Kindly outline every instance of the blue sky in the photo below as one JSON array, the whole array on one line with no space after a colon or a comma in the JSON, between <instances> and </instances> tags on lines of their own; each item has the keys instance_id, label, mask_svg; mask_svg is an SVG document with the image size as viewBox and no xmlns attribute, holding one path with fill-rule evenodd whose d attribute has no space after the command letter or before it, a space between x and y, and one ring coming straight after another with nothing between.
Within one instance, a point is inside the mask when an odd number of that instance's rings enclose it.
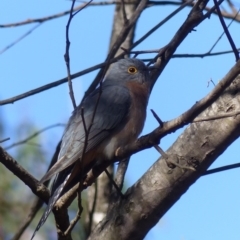
<instances>
[{"instance_id":1,"label":"blue sky","mask_svg":"<svg viewBox=\"0 0 240 240\"><path fill-rule=\"evenodd\" d=\"M166 214L156 226L149 233L145 239L213 240L240 239L240 210L239 206L240 194L238 190L240 186L240 180L239 169L237 169L200 178ZM65 27L69 17L64 17L44 23L27 37L7 51L0 55L0 99L8 98L62 78L67 75L66 68L63 56L65 52ZM210 79L217 83L229 70L235 62L234 54L223 55L223 56L200 59L172 59L159 79L153 90L149 103L147 120L142 134L146 134L157 127L157 122L150 113L150 109L154 109L164 122L176 117L213 89L213 85L207 86ZM81 12L74 18L70 28L70 34L71 46L70 50L71 66L71 72L74 73L104 61L108 49L114 10L114 6L105 6L103 7L90 7ZM22 100L9 105L1 106L1 113L7 123L6 136L12 139L5 145L19 140L11 137L15 128L19 122L32 120L39 129L55 123L66 123L73 109L69 96L68 84L64 84L60 86ZM14 2L3 0L0 4L0 8L5 11L0 15L0 24L16 22L34 18L43 17L69 9L72 1L33 1L27 0ZM176 53L203 53L208 51L223 31L217 16L212 16L191 33L178 49ZM160 48L167 44L184 21L190 9L186 8L134 50L143 50ZM159 154L153 149L149 149L133 156L126 177L126 183L132 185L156 160ZM148 30L174 10L174 7L161 7L149 8L142 14L137 26L135 40L139 39ZM32 24L20 27L0 29L1 33L0 51L35 25ZM239 139L211 166L216 167L233 163L239 162ZM82 95L96 75L96 71L74 80L73 82L76 101L80 102ZM43 146L51 146L53 151L63 132L63 128L55 128L43 134L44 141ZM166 150L183 130L182 129L164 138L161 142L161 147ZM236 44L240 43L239 24L234 22L229 30ZM213 51L222 51L231 49L225 35ZM143 58L152 56L147 55Z\"/></svg>"}]
</instances>

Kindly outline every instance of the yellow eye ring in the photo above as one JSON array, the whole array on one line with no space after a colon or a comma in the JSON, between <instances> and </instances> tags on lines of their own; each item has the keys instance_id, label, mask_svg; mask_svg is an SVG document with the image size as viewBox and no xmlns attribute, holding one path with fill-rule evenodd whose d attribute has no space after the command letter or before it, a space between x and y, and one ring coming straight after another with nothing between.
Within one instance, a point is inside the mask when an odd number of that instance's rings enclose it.
<instances>
[{"instance_id":1,"label":"yellow eye ring","mask_svg":"<svg viewBox=\"0 0 240 240\"><path fill-rule=\"evenodd\" d=\"M133 74L137 73L138 71L136 67L132 66L128 68L128 73Z\"/></svg>"}]
</instances>

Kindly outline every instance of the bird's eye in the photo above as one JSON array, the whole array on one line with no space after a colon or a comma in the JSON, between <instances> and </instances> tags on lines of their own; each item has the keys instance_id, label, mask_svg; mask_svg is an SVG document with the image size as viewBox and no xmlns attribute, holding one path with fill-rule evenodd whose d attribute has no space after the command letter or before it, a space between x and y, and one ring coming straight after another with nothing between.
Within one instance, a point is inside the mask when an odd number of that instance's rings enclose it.
<instances>
[{"instance_id":1,"label":"bird's eye","mask_svg":"<svg viewBox=\"0 0 240 240\"><path fill-rule=\"evenodd\" d=\"M133 74L137 73L137 68L133 66L132 66L128 68L128 73Z\"/></svg>"}]
</instances>

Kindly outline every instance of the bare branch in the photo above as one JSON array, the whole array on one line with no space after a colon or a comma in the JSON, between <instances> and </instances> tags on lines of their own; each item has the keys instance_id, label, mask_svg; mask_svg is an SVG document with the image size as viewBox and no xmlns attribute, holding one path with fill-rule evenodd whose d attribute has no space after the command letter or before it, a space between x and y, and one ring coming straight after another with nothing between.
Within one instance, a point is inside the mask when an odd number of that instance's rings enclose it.
<instances>
[{"instance_id":1,"label":"bare branch","mask_svg":"<svg viewBox=\"0 0 240 240\"><path fill-rule=\"evenodd\" d=\"M4 53L5 52L18 43L22 40L29 35L41 25L43 23L40 23L38 24L33 27L20 37L10 44L1 50L0 49L0 54Z\"/></svg>"},{"instance_id":2,"label":"bare branch","mask_svg":"<svg viewBox=\"0 0 240 240\"><path fill-rule=\"evenodd\" d=\"M230 19L234 19L234 21L239 22L240 22L240 14L239 14L236 16L235 16L237 11L233 4L229 4L229 5L233 12L221 11L221 15L225 18ZM149 6L166 5L181 5L182 3L182 1L149 1ZM212 8L206 6L204 10L208 11L212 9ZM189 3L188 7L193 7L194 5L194 1L193 3ZM215 11L216 9L214 8L214 11L212 11L213 14L217 14L217 11Z\"/></svg>"},{"instance_id":3,"label":"bare branch","mask_svg":"<svg viewBox=\"0 0 240 240\"><path fill-rule=\"evenodd\" d=\"M0 139L0 143L2 143L11 139L9 137L1 140Z\"/></svg>"},{"instance_id":4,"label":"bare branch","mask_svg":"<svg viewBox=\"0 0 240 240\"><path fill-rule=\"evenodd\" d=\"M203 172L202 176L210 175L208 174L218 173L224 171L233 169L238 168L240 167L240 163L235 163L237 164L233 164L224 166L221 167L208 170L204 173Z\"/></svg>"},{"instance_id":5,"label":"bare branch","mask_svg":"<svg viewBox=\"0 0 240 240\"><path fill-rule=\"evenodd\" d=\"M37 136L45 131L49 130L49 129L61 126L61 127L65 127L65 124L57 123L59 124L54 124L44 128L38 131L26 138L22 140L12 144L6 147L5 146L5 150L9 150L9 149L19 145L27 143L27 142Z\"/></svg>"},{"instance_id":6,"label":"bare branch","mask_svg":"<svg viewBox=\"0 0 240 240\"><path fill-rule=\"evenodd\" d=\"M162 126L163 128L163 122L153 109L151 109L151 111L153 115L159 124L161 128Z\"/></svg>"},{"instance_id":7,"label":"bare branch","mask_svg":"<svg viewBox=\"0 0 240 240\"><path fill-rule=\"evenodd\" d=\"M4 100L0 101L0 105L4 105L16 102L17 101L22 99L36 94L58 86L69 81L67 77L64 78L59 80L45 85L35 89L29 91L11 98ZM90 72L100 68L104 66L106 66L106 62L102 62L104 63L99 64L79 72L72 75L71 74L71 79L74 79ZM112 63L118 60L120 58L118 57L117 57L109 61Z\"/></svg>"},{"instance_id":8,"label":"bare branch","mask_svg":"<svg viewBox=\"0 0 240 240\"><path fill-rule=\"evenodd\" d=\"M222 55L226 54L233 53L233 50L229 50L227 51L223 51L212 53L209 51L205 53L195 54L194 53L190 54L185 53L179 54L173 54L172 58L202 58L206 57ZM163 48L159 49L147 50L134 51L130 51L129 53L137 55L142 54L155 53L159 53ZM147 62L151 61L153 59L142 59L142 61ZM124 50L127 52L128 52L125 48ZM239 50L240 50L240 48L236 49Z\"/></svg>"},{"instance_id":9,"label":"bare branch","mask_svg":"<svg viewBox=\"0 0 240 240\"><path fill-rule=\"evenodd\" d=\"M80 218L81 216L81 214L83 210L83 208L81 204L81 192L78 192L78 210L76 215L74 219L70 222L69 226L65 232L64 233L65 237L66 235L67 237L72 230ZM78 185L81 186L81 184Z\"/></svg>"},{"instance_id":10,"label":"bare branch","mask_svg":"<svg viewBox=\"0 0 240 240\"><path fill-rule=\"evenodd\" d=\"M69 49L70 49L69 31L70 26L72 18L73 18L73 11L75 3L75 0L73 0L72 3L69 15L69 18L66 27L66 48L64 56L65 61L67 69L68 80L69 92L72 103L73 104L73 108L76 109L77 106L76 103L74 96L74 92L73 91L71 78L70 63Z\"/></svg>"},{"instance_id":11,"label":"bare branch","mask_svg":"<svg viewBox=\"0 0 240 240\"><path fill-rule=\"evenodd\" d=\"M184 8L189 5L189 4L193 2L193 0L189 0L191 1L188 1L184 3L178 8L175 10L164 19L162 20L155 26L151 29L143 36L132 45L131 48L132 49L138 45L142 42L153 33L159 28L163 25L178 13Z\"/></svg>"},{"instance_id":12,"label":"bare branch","mask_svg":"<svg viewBox=\"0 0 240 240\"><path fill-rule=\"evenodd\" d=\"M232 53L234 52L231 50L227 51L223 51L212 53L206 52L208 53L198 54L175 54L171 57L174 58L201 58L215 56L227 54ZM237 49L240 50L240 48Z\"/></svg>"},{"instance_id":13,"label":"bare branch","mask_svg":"<svg viewBox=\"0 0 240 240\"><path fill-rule=\"evenodd\" d=\"M74 13L73 12L74 10L75 0L73 0L72 3L69 15L69 18L66 27L66 49L64 57L66 63L68 79L69 90L70 98L71 98L74 109L76 109L77 106L76 103L74 96L74 94L73 90L71 77L70 64L70 60L69 51L70 47L69 32L70 25L72 20L74 16L89 5L92 1L93 0L91 0L85 4L79 9Z\"/></svg>"},{"instance_id":14,"label":"bare branch","mask_svg":"<svg viewBox=\"0 0 240 240\"><path fill-rule=\"evenodd\" d=\"M124 159L120 162L119 163L118 168L116 174L115 181L119 188L122 189L123 187L124 180L126 172L129 162L129 160L131 159L127 158L125 159Z\"/></svg>"},{"instance_id":15,"label":"bare branch","mask_svg":"<svg viewBox=\"0 0 240 240\"><path fill-rule=\"evenodd\" d=\"M49 193L48 189L30 174L22 167L5 151L4 151L2 147L0 145L0 162L14 174L22 181L31 189L33 193L43 200L45 202L47 202L49 197Z\"/></svg>"},{"instance_id":16,"label":"bare branch","mask_svg":"<svg viewBox=\"0 0 240 240\"><path fill-rule=\"evenodd\" d=\"M0 27L1 28L15 27L24 25L34 23L42 23L51 20L68 15L69 14L71 10L66 10L68 11L61 12L56 14L41 18L32 19L28 19L25 21L23 21L15 23L5 24L1 24ZM106 5L121 4L117 1L107 1L103 2L95 2L88 5L92 6L102 6ZM87 3L84 3L78 6L73 9L73 12L76 12L82 9L86 4ZM134 4L132 3L127 3L130 4Z\"/></svg>"},{"instance_id":17,"label":"bare branch","mask_svg":"<svg viewBox=\"0 0 240 240\"><path fill-rule=\"evenodd\" d=\"M111 183L116 191L117 191L118 195L121 195L119 196L123 197L123 195L120 188L118 186L112 178L112 177L106 168L105 170L104 170Z\"/></svg>"},{"instance_id":18,"label":"bare branch","mask_svg":"<svg viewBox=\"0 0 240 240\"><path fill-rule=\"evenodd\" d=\"M42 23L51 20L68 15L71 12L68 10L63 12L62 12L45 17L33 19L28 19L24 21L14 23L4 24L0 24L0 28L16 27L33 23ZM182 2L180 1L148 1L147 7L157 6L172 5L178 6L182 4ZM91 6L99 6L118 5L122 3L119 1L104 1L100 2L94 2L88 5ZM222 16L229 19L233 19L236 12L237 12L236 9L232 3L229 5L232 10L232 12L230 12L222 11ZM75 7L73 11L75 12L82 8L82 6L86 3L82 3L84 4ZM135 4L135 2L134 1L130 2L124 1L124 4L127 5L131 4ZM240 15L238 15L234 20L238 22L240 22ZM189 3L188 6L191 7L193 6L193 3ZM209 10L211 8L207 7L206 6L205 10ZM216 12L213 13L216 14Z\"/></svg>"},{"instance_id":19,"label":"bare branch","mask_svg":"<svg viewBox=\"0 0 240 240\"><path fill-rule=\"evenodd\" d=\"M165 160L170 168L179 167L180 169L184 169L194 171L196 171L196 169L192 167L188 166L184 166L178 163L178 157L175 153L175 157L171 156L171 158L169 158L169 156L164 152L160 146L156 145L154 145L154 147L161 155L164 160L165 158ZM171 159L174 158L174 160Z\"/></svg>"},{"instance_id":20,"label":"bare branch","mask_svg":"<svg viewBox=\"0 0 240 240\"><path fill-rule=\"evenodd\" d=\"M221 14L220 8L219 7L219 3L218 5L217 0L213 0L217 10L219 19L221 23L225 33L232 48L235 55L236 61L240 60L239 59L239 53L231 36L228 30L228 28L225 23Z\"/></svg>"},{"instance_id":21,"label":"bare branch","mask_svg":"<svg viewBox=\"0 0 240 240\"><path fill-rule=\"evenodd\" d=\"M215 43L213 45L208 52L211 53L212 51L223 36L225 33L225 31L223 31L223 32L219 37ZM235 16L230 22L227 27L228 29L230 27L236 17L238 16L240 9L239 9Z\"/></svg>"}]
</instances>

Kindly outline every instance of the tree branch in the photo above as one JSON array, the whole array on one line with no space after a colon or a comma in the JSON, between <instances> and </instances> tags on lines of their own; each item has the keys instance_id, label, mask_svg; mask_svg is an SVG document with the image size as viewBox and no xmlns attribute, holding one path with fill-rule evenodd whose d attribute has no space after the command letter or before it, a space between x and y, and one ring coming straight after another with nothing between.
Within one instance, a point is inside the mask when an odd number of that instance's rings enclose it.
<instances>
[{"instance_id":1,"label":"tree branch","mask_svg":"<svg viewBox=\"0 0 240 240\"><path fill-rule=\"evenodd\" d=\"M10 44L5 47L1 50L0 49L0 54L4 53L5 52L15 45L29 35L41 25L43 23L40 23L38 24L33 27L20 37Z\"/></svg>"},{"instance_id":2,"label":"tree branch","mask_svg":"<svg viewBox=\"0 0 240 240\"><path fill-rule=\"evenodd\" d=\"M204 176L211 174L218 173L224 171L233 169L238 168L240 167L240 163L235 163L237 164L233 164L220 167L208 170L204 173L201 175Z\"/></svg>"},{"instance_id":3,"label":"tree branch","mask_svg":"<svg viewBox=\"0 0 240 240\"><path fill-rule=\"evenodd\" d=\"M47 202L49 197L49 190L42 184L30 174L22 167L5 151L4 151L2 147L0 145L0 162L14 174L22 181L31 189L33 193L43 200L45 202Z\"/></svg>"},{"instance_id":4,"label":"tree branch","mask_svg":"<svg viewBox=\"0 0 240 240\"><path fill-rule=\"evenodd\" d=\"M28 141L34 138L43 132L49 130L49 129L61 126L61 127L65 127L65 124L57 123L59 124L54 124L44 128L34 133L28 137L20 141L14 143L6 147L5 146L5 150L9 150L9 149L19 145L27 143Z\"/></svg>"},{"instance_id":5,"label":"tree branch","mask_svg":"<svg viewBox=\"0 0 240 240\"><path fill-rule=\"evenodd\" d=\"M231 36L225 23L221 14L221 12L219 6L219 5L216 0L213 0L218 14L219 19L226 35L230 44L235 55L236 61L240 60L239 59L239 52L238 52L234 42Z\"/></svg>"}]
</instances>

